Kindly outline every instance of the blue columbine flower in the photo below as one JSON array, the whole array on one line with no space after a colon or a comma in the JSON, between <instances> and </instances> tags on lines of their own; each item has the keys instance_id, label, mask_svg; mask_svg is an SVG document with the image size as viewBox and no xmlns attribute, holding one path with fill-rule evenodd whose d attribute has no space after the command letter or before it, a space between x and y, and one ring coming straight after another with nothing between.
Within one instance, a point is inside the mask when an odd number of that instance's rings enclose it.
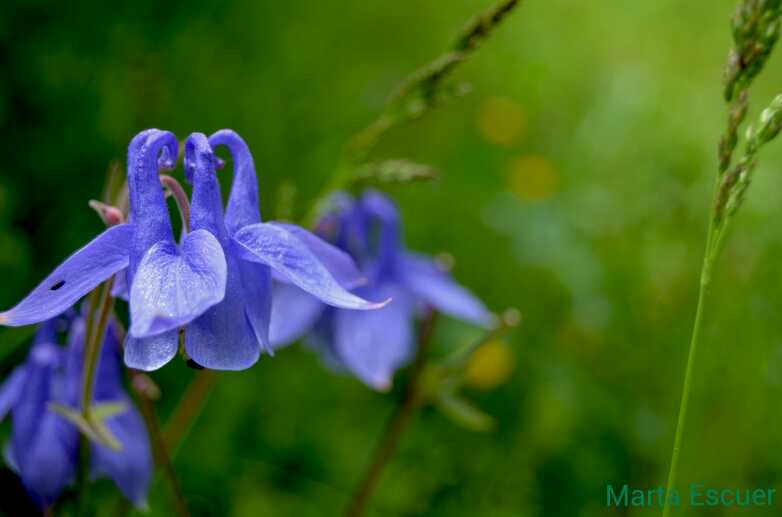
<instances>
[{"instance_id":1,"label":"blue columbine flower","mask_svg":"<svg viewBox=\"0 0 782 517\"><path fill-rule=\"evenodd\" d=\"M177 354L180 328L186 328L186 350L197 363L214 369L244 369L256 362L262 346L268 347L268 330L270 314L270 269L324 302L341 308L370 309L380 307L346 291L339 282L358 274L348 257L301 228L260 222L254 165L246 145L235 133L225 130L212 135L212 144L228 146L234 158L235 176L225 221L215 171L217 161L205 136L195 133L186 143L186 175L194 187L189 233L176 242L159 177L159 169L174 167L179 143L171 132L152 129L139 133L128 146L129 223L111 227L60 265L18 305L0 315L0 324L15 326L40 322L61 313L96 286L118 272L117 295L125 294L129 301L130 327L125 346L125 364L143 370L156 370Z\"/></svg>"},{"instance_id":2,"label":"blue columbine flower","mask_svg":"<svg viewBox=\"0 0 782 517\"><path fill-rule=\"evenodd\" d=\"M490 325L492 317L480 300L456 283L432 259L406 250L402 243L399 212L391 200L375 191L369 191L356 201L345 194L338 194L331 200L334 208L319 221L317 233L347 252L356 260L367 280L366 284L354 290L357 295L370 299L393 299L389 305L377 311L363 312L330 309L288 283L279 281L275 286L270 336L274 346L283 346L308 333L308 341L321 350L328 363L350 371L371 387L378 389L389 389L395 370L411 358L413 351L412 324L416 311L422 307L431 307L446 314L483 326Z\"/></svg>"},{"instance_id":3,"label":"blue columbine flower","mask_svg":"<svg viewBox=\"0 0 782 517\"><path fill-rule=\"evenodd\" d=\"M143 348L145 361L156 368L166 363L177 350L178 327L190 321L223 299L226 279L226 266L220 245L210 233L205 231L192 232L184 238L179 246L175 242L170 220L158 174L160 168L173 168L178 150L178 142L171 132L152 129L141 132L131 141L128 151L128 185L130 198L131 222L111 227L63 262L21 302L10 310L0 314L0 324L18 326L41 322L62 313L99 284L119 272L125 275L120 284L131 285L130 300L131 330L128 339L131 363L135 359L131 353Z\"/></svg>"},{"instance_id":4,"label":"blue columbine flower","mask_svg":"<svg viewBox=\"0 0 782 517\"><path fill-rule=\"evenodd\" d=\"M227 282L227 264L221 245L213 234L203 228L197 228L183 236L179 244L175 241L168 209L159 178L159 156L177 156L178 142L171 132L148 130L137 135L131 142L128 153L128 187L130 202L130 216L133 227L128 268L125 281L130 288L129 299L131 324L125 346L125 361L128 366L145 370L160 368L177 354L179 339L179 328L189 323L224 299Z\"/></svg>"},{"instance_id":5,"label":"blue columbine flower","mask_svg":"<svg viewBox=\"0 0 782 517\"><path fill-rule=\"evenodd\" d=\"M352 268L356 277L360 274L347 258L342 262L333 260L334 255L345 255L301 228L260 222L254 169L249 151L235 133L223 131L213 136L212 143L227 145L234 156L235 178L228 204L228 217L224 219L219 183L216 174L217 161L206 135L193 133L185 143L185 176L193 185L190 226L193 231L208 231L217 238L227 263L227 283L224 299L185 327L185 351L197 364L216 369L242 369L251 366L259 357L261 345L268 346L268 329L271 306L271 269L323 302L333 306L354 309L372 309L382 306L362 299L348 292L331 273L330 269L342 272L344 268Z\"/></svg>"},{"instance_id":6,"label":"blue columbine flower","mask_svg":"<svg viewBox=\"0 0 782 517\"><path fill-rule=\"evenodd\" d=\"M75 426L48 408L49 402L75 408L79 405L85 324L83 318L70 316L49 320L38 329L27 361L13 371L0 390L0 419L10 412L12 420L12 434L5 452L7 462L18 474L34 499L44 506L52 503L67 485L74 480L78 461L79 433ZM93 477L110 477L130 501L139 506L144 506L153 467L146 431L142 419L133 406L121 383L119 347L115 326L111 323L102 347L94 388L94 401L99 402L122 402L126 409L104 421L110 431L122 444L120 452L92 443L90 471ZM67 349L57 345L57 333L68 330Z\"/></svg>"}]
</instances>

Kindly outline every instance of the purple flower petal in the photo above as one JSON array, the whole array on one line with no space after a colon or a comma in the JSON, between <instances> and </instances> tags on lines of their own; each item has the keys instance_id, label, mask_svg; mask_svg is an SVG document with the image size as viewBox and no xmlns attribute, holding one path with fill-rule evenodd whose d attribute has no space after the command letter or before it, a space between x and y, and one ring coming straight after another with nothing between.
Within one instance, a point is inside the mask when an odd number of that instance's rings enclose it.
<instances>
[{"instance_id":1,"label":"purple flower petal","mask_svg":"<svg viewBox=\"0 0 782 517\"><path fill-rule=\"evenodd\" d=\"M100 445L92 444L92 463L91 467L92 475L96 477L106 476L112 479L128 500L138 507L146 507L146 498L153 471L153 463L146 430L143 420L127 396L122 396L124 402L128 405L128 409L117 415L106 420L106 424L109 430L123 446L119 452Z\"/></svg>"},{"instance_id":2,"label":"purple flower petal","mask_svg":"<svg viewBox=\"0 0 782 517\"><path fill-rule=\"evenodd\" d=\"M238 258L228 253L228 278L223 301L212 307L185 328L185 349L189 357L205 368L224 370L242 370L250 367L259 359L261 346L246 315L243 294L242 278L239 271Z\"/></svg>"},{"instance_id":3,"label":"purple flower petal","mask_svg":"<svg viewBox=\"0 0 782 517\"><path fill-rule=\"evenodd\" d=\"M54 354L56 349L51 345L42 345L32 349L28 359L26 381L20 391L19 397L13 409L13 421L12 438L13 448L17 451L25 450L31 447L40 421L46 412L46 403L49 399L49 393L53 368L52 362L45 354Z\"/></svg>"},{"instance_id":4,"label":"purple flower petal","mask_svg":"<svg viewBox=\"0 0 782 517\"><path fill-rule=\"evenodd\" d=\"M400 216L396 206L390 198L375 191L369 190L364 193L360 200L358 212L375 219L379 222L379 238L376 263L377 275L390 279L399 273L399 259L403 248Z\"/></svg>"},{"instance_id":5,"label":"purple flower petal","mask_svg":"<svg viewBox=\"0 0 782 517\"><path fill-rule=\"evenodd\" d=\"M421 255L408 252L404 254L400 273L405 286L416 296L436 309L446 314L486 327L492 323L492 316L481 301L456 282L432 260Z\"/></svg>"},{"instance_id":6,"label":"purple flower petal","mask_svg":"<svg viewBox=\"0 0 782 517\"><path fill-rule=\"evenodd\" d=\"M237 260L240 273L246 314L255 334L257 340L267 352L272 353L272 348L269 335L272 306L272 284L270 268L265 265L249 261Z\"/></svg>"},{"instance_id":7,"label":"purple flower petal","mask_svg":"<svg viewBox=\"0 0 782 517\"><path fill-rule=\"evenodd\" d=\"M46 503L53 501L73 477L78 449L78 431L63 419L47 409L47 404L50 400L54 370L61 360L60 351L53 345L38 345L33 348L26 364L27 372L25 383L20 392L19 398L13 408L12 429L12 440L13 456L17 464L19 474L28 490Z\"/></svg>"},{"instance_id":8,"label":"purple flower petal","mask_svg":"<svg viewBox=\"0 0 782 517\"><path fill-rule=\"evenodd\" d=\"M177 355L179 344L179 329L174 329L164 333L144 338L136 338L128 334L125 342L124 351L124 362L128 367L145 371L150 371L158 369L166 364Z\"/></svg>"},{"instance_id":9,"label":"purple flower petal","mask_svg":"<svg viewBox=\"0 0 782 517\"><path fill-rule=\"evenodd\" d=\"M390 388L395 371L413 356L411 323L412 308L408 295L395 286L387 284L378 288L361 290L368 296L379 297L391 297L393 301L379 310L362 312L341 310L336 312L335 329L335 350L344 365L370 387L379 390L386 390Z\"/></svg>"},{"instance_id":10,"label":"purple flower petal","mask_svg":"<svg viewBox=\"0 0 782 517\"><path fill-rule=\"evenodd\" d=\"M271 224L284 229L291 233L306 245L331 274L337 282L345 288L350 290L365 284L368 279L360 272L352 258L344 251L330 244L316 235L296 225L272 222Z\"/></svg>"},{"instance_id":11,"label":"purple flower petal","mask_svg":"<svg viewBox=\"0 0 782 517\"><path fill-rule=\"evenodd\" d=\"M243 277L235 244L229 239L223 215L222 200L219 183L215 174L216 158L206 137L200 133L192 133L185 143L185 168L190 171L193 184L191 228L211 231L216 237L224 251L227 266L227 279L224 299L188 325L185 332L185 349L192 360L204 367L215 369L236 370L246 369L258 360L262 342L268 342L268 301L262 299L267 293L258 292L269 282L266 271L246 267ZM245 293L259 298L245 304ZM250 315L257 326L257 332L250 322Z\"/></svg>"},{"instance_id":12,"label":"purple flower petal","mask_svg":"<svg viewBox=\"0 0 782 517\"><path fill-rule=\"evenodd\" d=\"M46 411L36 423L36 432L30 444L22 450L15 447L14 456L21 479L30 492L46 504L53 502L74 478L76 469L79 436L76 428L64 419L50 411Z\"/></svg>"},{"instance_id":13,"label":"purple flower petal","mask_svg":"<svg viewBox=\"0 0 782 517\"><path fill-rule=\"evenodd\" d=\"M278 348L285 346L297 340L310 330L323 312L325 306L317 299L296 286L276 283L273 288L272 301L271 324L269 333L272 346Z\"/></svg>"},{"instance_id":14,"label":"purple flower petal","mask_svg":"<svg viewBox=\"0 0 782 517\"><path fill-rule=\"evenodd\" d=\"M39 421L47 411L46 404L50 399L50 392L52 384L52 378L56 367L60 364L62 357L60 349L52 344L39 344L32 347L25 365L27 371L24 384L21 388L17 402L12 409L13 423L13 447L18 450L25 450L34 440Z\"/></svg>"},{"instance_id":15,"label":"purple flower petal","mask_svg":"<svg viewBox=\"0 0 782 517\"><path fill-rule=\"evenodd\" d=\"M222 300L225 294L226 278L226 262L222 247L214 236L206 230L197 230L187 235L179 249L173 244L162 241L152 247L142 259L131 287L130 304L131 322L130 333L137 337L144 337L161 333L181 326L191 321Z\"/></svg>"},{"instance_id":16,"label":"purple flower petal","mask_svg":"<svg viewBox=\"0 0 782 517\"><path fill-rule=\"evenodd\" d=\"M13 370L11 374L5 381L0 389L0 421L4 419L7 414L19 399L26 382L26 368L22 365Z\"/></svg>"},{"instance_id":17,"label":"purple flower petal","mask_svg":"<svg viewBox=\"0 0 782 517\"><path fill-rule=\"evenodd\" d=\"M124 224L107 229L92 241L72 255L59 266L24 299L13 308L0 314L0 324L10 326L18 326L36 323L49 319L65 311L83 296L117 272L127 267L129 258L129 245L133 230L132 225Z\"/></svg>"},{"instance_id":18,"label":"purple flower petal","mask_svg":"<svg viewBox=\"0 0 782 517\"><path fill-rule=\"evenodd\" d=\"M292 233L277 225L261 223L243 227L233 238L239 247L241 259L267 264L275 270L284 273L291 282L326 303L336 307L365 310L382 307L386 302L380 303L369 302L350 293L341 286L307 246Z\"/></svg>"},{"instance_id":19,"label":"purple flower petal","mask_svg":"<svg viewBox=\"0 0 782 517\"><path fill-rule=\"evenodd\" d=\"M117 273L115 276L114 282L112 286L111 295L113 297L121 299L125 301L129 301L129 291L127 279L128 277L128 273L127 269Z\"/></svg>"},{"instance_id":20,"label":"purple flower petal","mask_svg":"<svg viewBox=\"0 0 782 517\"><path fill-rule=\"evenodd\" d=\"M394 223L398 224L400 218L398 209L394 202L387 196L375 190L369 189L364 192L359 201L364 210L369 214L385 222Z\"/></svg>"}]
</instances>

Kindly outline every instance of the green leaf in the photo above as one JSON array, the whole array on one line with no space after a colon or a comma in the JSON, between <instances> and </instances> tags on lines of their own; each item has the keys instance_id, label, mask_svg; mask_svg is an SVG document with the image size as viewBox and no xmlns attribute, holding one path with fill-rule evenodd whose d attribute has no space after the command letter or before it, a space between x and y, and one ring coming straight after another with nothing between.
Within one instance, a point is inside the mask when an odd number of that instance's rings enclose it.
<instances>
[{"instance_id":1,"label":"green leaf","mask_svg":"<svg viewBox=\"0 0 782 517\"><path fill-rule=\"evenodd\" d=\"M109 448L116 451L122 451L122 445L106 426L104 420L120 413L127 409L127 404L124 402L112 402L97 404L90 407L89 416L85 418L85 415L76 409L53 402L47 404L49 410L50 410L64 418L74 425L83 434L90 440L98 444Z\"/></svg>"},{"instance_id":2,"label":"green leaf","mask_svg":"<svg viewBox=\"0 0 782 517\"><path fill-rule=\"evenodd\" d=\"M491 417L454 393L448 392L441 392L435 403L435 405L444 415L448 417L456 424L473 431L481 432L485 432L493 430L495 426L495 420Z\"/></svg>"}]
</instances>

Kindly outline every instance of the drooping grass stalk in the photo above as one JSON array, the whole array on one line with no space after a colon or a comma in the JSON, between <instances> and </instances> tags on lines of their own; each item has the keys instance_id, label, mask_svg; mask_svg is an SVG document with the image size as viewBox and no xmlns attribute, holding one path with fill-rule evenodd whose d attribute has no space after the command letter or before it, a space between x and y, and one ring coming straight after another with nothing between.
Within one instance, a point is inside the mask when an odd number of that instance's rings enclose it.
<instances>
[{"instance_id":1,"label":"drooping grass stalk","mask_svg":"<svg viewBox=\"0 0 782 517\"><path fill-rule=\"evenodd\" d=\"M726 131L719 143L718 152L719 162L700 278L698 300L688 354L671 459L663 505L663 517L668 517L671 511L670 498L675 487L684 432L688 411L694 369L714 267L722 251L737 211L742 203L756 165L758 152L762 146L776 137L782 127L782 96L778 96L763 112L757 125L748 127L743 156L731 167L732 160L738 141L739 129L746 115L748 106L748 89L754 78L759 74L768 58L778 37L780 28L779 18L782 13L782 0L742 0L732 20L734 47L730 52L726 69L725 99L729 104L729 113Z\"/></svg>"},{"instance_id":2,"label":"drooping grass stalk","mask_svg":"<svg viewBox=\"0 0 782 517\"><path fill-rule=\"evenodd\" d=\"M364 476L358 485L345 512L345 517L359 517L364 511L374 490L378 483L386 465L395 452L403 433L419 405L421 392L419 388L434 330L437 319L437 311L430 311L423 323L419 335L415 360L406 386L404 395L388 422Z\"/></svg>"},{"instance_id":3,"label":"drooping grass stalk","mask_svg":"<svg viewBox=\"0 0 782 517\"><path fill-rule=\"evenodd\" d=\"M521 0L500 0L485 12L472 19L457 36L454 42L446 52L408 76L386 102L383 112L375 120L353 136L346 144L335 171L320 191L304 220L308 224L314 223L319 208L318 202L326 199L330 193L344 188L350 184L357 168L363 164L369 154L384 134L393 128L421 116L449 99L463 95L469 90L462 84L454 85L446 84L446 80L458 66L469 58L491 34L496 27L520 4Z\"/></svg>"}]
</instances>

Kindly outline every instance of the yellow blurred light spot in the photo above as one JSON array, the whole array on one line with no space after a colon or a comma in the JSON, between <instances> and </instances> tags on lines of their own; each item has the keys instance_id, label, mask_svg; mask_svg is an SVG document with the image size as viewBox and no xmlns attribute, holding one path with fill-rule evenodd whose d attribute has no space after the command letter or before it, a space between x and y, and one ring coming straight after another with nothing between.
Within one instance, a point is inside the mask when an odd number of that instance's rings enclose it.
<instances>
[{"instance_id":1,"label":"yellow blurred light spot","mask_svg":"<svg viewBox=\"0 0 782 517\"><path fill-rule=\"evenodd\" d=\"M505 383L510 377L514 368L515 357L508 345L501 341L491 341L476 349L470 359L465 372L465 378L468 385L475 388L485 390L491 390Z\"/></svg>"},{"instance_id":2,"label":"yellow blurred light spot","mask_svg":"<svg viewBox=\"0 0 782 517\"><path fill-rule=\"evenodd\" d=\"M522 107L511 99L504 97L491 97L484 101L479 111L476 122L480 132L488 141L497 145L509 146L517 141L524 135L527 125L526 115Z\"/></svg>"},{"instance_id":3,"label":"yellow blurred light spot","mask_svg":"<svg viewBox=\"0 0 782 517\"><path fill-rule=\"evenodd\" d=\"M510 161L508 168L508 185L511 192L522 199L530 201L542 201L548 199L560 189L560 177L549 160L543 156L535 155L528 155L515 158Z\"/></svg>"}]
</instances>

